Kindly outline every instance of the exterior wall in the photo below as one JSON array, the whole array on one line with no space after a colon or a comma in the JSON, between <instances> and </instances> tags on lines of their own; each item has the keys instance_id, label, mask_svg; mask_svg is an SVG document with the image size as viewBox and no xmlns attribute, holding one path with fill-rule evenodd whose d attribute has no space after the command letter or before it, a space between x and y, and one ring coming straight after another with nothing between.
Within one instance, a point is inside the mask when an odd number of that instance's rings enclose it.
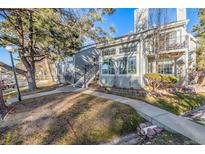
<instances>
[{"instance_id":1,"label":"exterior wall","mask_svg":"<svg viewBox=\"0 0 205 154\"><path fill-rule=\"evenodd\" d=\"M101 75L100 78L100 84L101 86L110 87L114 87L114 86L122 88L132 88L136 89L141 88L140 79L140 77L135 75L131 75L117 76L117 77L109 75L105 76L107 75Z\"/></svg>"},{"instance_id":2,"label":"exterior wall","mask_svg":"<svg viewBox=\"0 0 205 154\"><path fill-rule=\"evenodd\" d=\"M113 55L103 56L102 53L103 49L99 50L101 51L100 58L100 81L99 81L101 86L111 87L114 86L122 88L131 88L131 87L135 89L141 88L142 86L141 74L144 72L145 72L145 64L141 63L146 60L141 58L144 58L141 53L141 43L140 43L136 41L135 42L122 44L111 47L109 48L114 48L116 49L116 53ZM120 74L119 71L119 59L123 58L125 57L132 58L136 58L136 73L132 74ZM113 59L111 60L115 61L115 74L103 74L102 69L103 60L107 60L105 59ZM129 46L131 45L136 45L136 47L135 51L128 53L120 53L119 51L121 47L125 46Z\"/></svg>"}]
</instances>

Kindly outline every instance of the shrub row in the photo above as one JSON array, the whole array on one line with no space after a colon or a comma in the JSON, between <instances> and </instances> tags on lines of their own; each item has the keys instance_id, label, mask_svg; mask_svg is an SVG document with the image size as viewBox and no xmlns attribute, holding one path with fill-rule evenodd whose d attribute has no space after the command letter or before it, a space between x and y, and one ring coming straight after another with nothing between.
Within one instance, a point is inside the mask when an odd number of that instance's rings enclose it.
<instances>
[{"instance_id":1,"label":"shrub row","mask_svg":"<svg viewBox=\"0 0 205 154\"><path fill-rule=\"evenodd\" d=\"M161 86L165 86L166 87L168 85L176 83L177 81L176 77L173 75L162 75L158 73L148 73L143 76L148 80L148 85L152 87L153 89L153 90Z\"/></svg>"}]
</instances>

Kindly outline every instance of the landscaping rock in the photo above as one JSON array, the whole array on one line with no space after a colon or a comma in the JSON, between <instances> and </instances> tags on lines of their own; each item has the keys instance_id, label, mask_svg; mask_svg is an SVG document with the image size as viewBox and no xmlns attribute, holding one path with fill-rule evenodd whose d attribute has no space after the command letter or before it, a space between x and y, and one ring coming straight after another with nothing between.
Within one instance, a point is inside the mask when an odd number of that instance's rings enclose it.
<instances>
[{"instance_id":1,"label":"landscaping rock","mask_svg":"<svg viewBox=\"0 0 205 154\"><path fill-rule=\"evenodd\" d=\"M156 127L158 128L153 128L154 131L158 134L162 132L164 130L162 128Z\"/></svg>"},{"instance_id":2,"label":"landscaping rock","mask_svg":"<svg viewBox=\"0 0 205 154\"><path fill-rule=\"evenodd\" d=\"M161 128L157 127L157 126L152 124L151 122L144 122L146 123L141 123L137 129L137 133L133 133L125 136L120 137L108 143L103 143L103 144L120 145L132 145L141 144L147 139L151 139L156 135L162 132L164 130Z\"/></svg>"},{"instance_id":3,"label":"landscaping rock","mask_svg":"<svg viewBox=\"0 0 205 154\"><path fill-rule=\"evenodd\" d=\"M140 129L146 128L148 126L144 123L142 123L139 125Z\"/></svg>"},{"instance_id":4,"label":"landscaping rock","mask_svg":"<svg viewBox=\"0 0 205 154\"><path fill-rule=\"evenodd\" d=\"M157 133L153 130L155 129L149 128L147 130L147 137L149 138L153 138L156 134Z\"/></svg>"},{"instance_id":5,"label":"landscaping rock","mask_svg":"<svg viewBox=\"0 0 205 154\"><path fill-rule=\"evenodd\" d=\"M139 127L137 127L137 134L140 135L141 135L141 128Z\"/></svg>"},{"instance_id":6,"label":"landscaping rock","mask_svg":"<svg viewBox=\"0 0 205 154\"><path fill-rule=\"evenodd\" d=\"M203 120L205 120L205 114L204 112L200 118Z\"/></svg>"},{"instance_id":7,"label":"landscaping rock","mask_svg":"<svg viewBox=\"0 0 205 154\"><path fill-rule=\"evenodd\" d=\"M147 137L149 139L153 138L154 136L162 132L163 130L162 128L158 127L155 125L154 125L150 122L144 122L146 123L141 123L137 129L137 134L146 138Z\"/></svg>"},{"instance_id":8,"label":"landscaping rock","mask_svg":"<svg viewBox=\"0 0 205 154\"><path fill-rule=\"evenodd\" d=\"M195 112L192 114L192 118L200 118L203 114L203 112L201 111L197 111L199 112Z\"/></svg>"},{"instance_id":9,"label":"landscaping rock","mask_svg":"<svg viewBox=\"0 0 205 154\"><path fill-rule=\"evenodd\" d=\"M153 125L152 124L151 122L150 122L144 122L146 123L142 123L138 126L142 129Z\"/></svg>"},{"instance_id":10,"label":"landscaping rock","mask_svg":"<svg viewBox=\"0 0 205 154\"><path fill-rule=\"evenodd\" d=\"M146 127L147 127L154 125L150 122L145 122Z\"/></svg>"},{"instance_id":11,"label":"landscaping rock","mask_svg":"<svg viewBox=\"0 0 205 154\"><path fill-rule=\"evenodd\" d=\"M151 125L151 126L144 128L143 129L145 133L145 135L147 135L147 131L149 128L152 129L158 127L155 125Z\"/></svg>"},{"instance_id":12,"label":"landscaping rock","mask_svg":"<svg viewBox=\"0 0 205 154\"><path fill-rule=\"evenodd\" d=\"M182 116L190 120L194 121L203 125L205 125L205 105L200 106L199 108L191 110L192 111L187 112L184 114Z\"/></svg>"},{"instance_id":13,"label":"landscaping rock","mask_svg":"<svg viewBox=\"0 0 205 154\"><path fill-rule=\"evenodd\" d=\"M145 131L142 129L140 131L140 135L146 135Z\"/></svg>"}]
</instances>

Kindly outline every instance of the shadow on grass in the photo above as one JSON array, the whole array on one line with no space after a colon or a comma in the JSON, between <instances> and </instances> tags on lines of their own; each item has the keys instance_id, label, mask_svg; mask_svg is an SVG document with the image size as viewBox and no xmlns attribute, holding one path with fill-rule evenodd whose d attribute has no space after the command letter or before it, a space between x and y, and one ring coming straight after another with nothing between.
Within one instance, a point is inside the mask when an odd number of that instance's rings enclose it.
<instances>
[{"instance_id":1,"label":"shadow on grass","mask_svg":"<svg viewBox=\"0 0 205 154\"><path fill-rule=\"evenodd\" d=\"M73 144L77 145L88 144L98 144L107 141L113 137L130 132L136 130L137 127L143 120L134 110L127 106L111 102L111 101L103 99L88 95L83 95L83 98L76 102L73 106L63 113L56 118L50 126L48 135L42 140L42 144ZM102 108L98 108L99 102ZM80 118L83 121L79 121Z\"/></svg>"},{"instance_id":2,"label":"shadow on grass","mask_svg":"<svg viewBox=\"0 0 205 154\"><path fill-rule=\"evenodd\" d=\"M118 103L112 101L89 95L83 94L64 94L58 94L27 101L17 105L16 111L12 113L11 118L16 118L15 116L22 113L22 117L17 117L18 119L11 125L6 127L0 128L1 134L4 134L0 138L0 143L3 144L96 144L103 143L108 141L114 137L131 132L136 130L137 126L144 121L135 111L135 110L126 105ZM48 113L38 113L43 111L45 108L45 112L50 112ZM76 97L71 97L74 95Z\"/></svg>"},{"instance_id":3,"label":"shadow on grass","mask_svg":"<svg viewBox=\"0 0 205 154\"><path fill-rule=\"evenodd\" d=\"M50 126L48 133L48 135L42 140L42 144L53 144L64 136L70 131L74 131L71 133L75 134L76 133L74 129L72 127L73 119L74 119L79 115L84 113L82 112L86 112L91 107L89 103L92 99L95 99L91 97L90 98L86 98L84 101L81 99L71 106L68 110L63 112L63 113L56 117ZM74 139L77 140L76 136L74 134ZM71 125L68 124L70 123Z\"/></svg>"}]
</instances>

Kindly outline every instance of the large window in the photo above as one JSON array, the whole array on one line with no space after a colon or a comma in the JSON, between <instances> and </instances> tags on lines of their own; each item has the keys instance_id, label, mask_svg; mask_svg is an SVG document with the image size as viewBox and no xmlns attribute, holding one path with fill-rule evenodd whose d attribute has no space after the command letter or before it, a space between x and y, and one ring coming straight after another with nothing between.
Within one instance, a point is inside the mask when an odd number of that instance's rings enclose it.
<instances>
[{"instance_id":1,"label":"large window","mask_svg":"<svg viewBox=\"0 0 205 154\"><path fill-rule=\"evenodd\" d=\"M164 62L160 62L158 66L158 73L163 74L173 74L173 65L172 61L162 61Z\"/></svg>"},{"instance_id":2,"label":"large window","mask_svg":"<svg viewBox=\"0 0 205 154\"><path fill-rule=\"evenodd\" d=\"M119 74L135 74L136 72L136 58L131 57L133 58L131 58L125 57L119 60Z\"/></svg>"},{"instance_id":3,"label":"large window","mask_svg":"<svg viewBox=\"0 0 205 154\"><path fill-rule=\"evenodd\" d=\"M107 59L103 61L102 68L102 74L115 74L115 72L114 61L111 59Z\"/></svg>"}]
</instances>

